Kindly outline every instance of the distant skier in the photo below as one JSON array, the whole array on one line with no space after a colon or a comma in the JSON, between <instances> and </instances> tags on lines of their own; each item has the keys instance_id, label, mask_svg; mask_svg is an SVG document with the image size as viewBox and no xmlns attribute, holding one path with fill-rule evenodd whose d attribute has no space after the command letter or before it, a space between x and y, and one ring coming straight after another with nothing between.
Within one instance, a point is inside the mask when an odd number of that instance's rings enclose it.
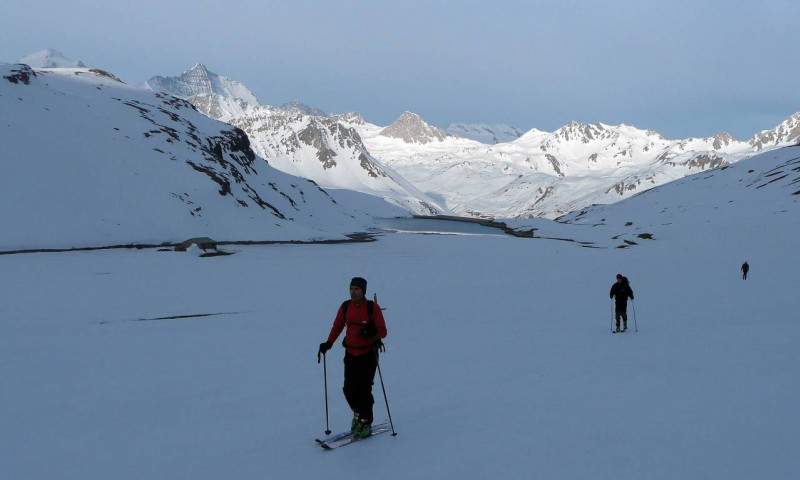
<instances>
[{"instance_id":1,"label":"distant skier","mask_svg":"<svg viewBox=\"0 0 800 480\"><path fill-rule=\"evenodd\" d=\"M387 331L381 309L376 302L366 300L367 281L360 277L354 277L350 284L350 300L346 301L340 306L327 340L319 345L319 353L323 354L329 350L346 326L343 344L345 348L344 365L344 382L343 391L346 399L354 415L351 425L351 430L357 438L365 438L371 435L372 430L374 398L372 394L372 387L378 363L378 350L382 344L381 339L386 337Z\"/></svg>"},{"instance_id":2,"label":"distant skier","mask_svg":"<svg viewBox=\"0 0 800 480\"><path fill-rule=\"evenodd\" d=\"M746 261L742 264L741 268L742 274L742 279L745 280L747 279L747 275L749 270L749 266L747 261Z\"/></svg>"},{"instance_id":3,"label":"distant skier","mask_svg":"<svg viewBox=\"0 0 800 480\"><path fill-rule=\"evenodd\" d=\"M627 330L627 298L634 299L634 295L627 278L619 273L616 276L616 281L612 286L610 292L610 298L615 298L615 312L616 332L620 332L620 317L623 321L623 332Z\"/></svg>"}]
</instances>

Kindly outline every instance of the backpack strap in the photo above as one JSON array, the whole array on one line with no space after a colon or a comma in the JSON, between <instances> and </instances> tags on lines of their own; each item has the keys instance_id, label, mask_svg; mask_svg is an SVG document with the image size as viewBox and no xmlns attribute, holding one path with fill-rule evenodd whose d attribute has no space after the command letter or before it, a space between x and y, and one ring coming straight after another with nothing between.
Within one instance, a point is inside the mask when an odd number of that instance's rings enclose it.
<instances>
[{"instance_id":1,"label":"backpack strap","mask_svg":"<svg viewBox=\"0 0 800 480\"><path fill-rule=\"evenodd\" d=\"M374 323L374 302L370 300L367 300L368 318L368 324ZM351 324L347 320L346 313L347 315L347 310L350 300L348 300L343 302L342 307L341 305L344 320L346 325ZM348 348L346 341L346 336L342 340L342 347ZM349 347L354 348L366 350L373 347ZM363 325L358 323L353 322L353 324L358 325Z\"/></svg>"},{"instance_id":2,"label":"backpack strap","mask_svg":"<svg viewBox=\"0 0 800 480\"><path fill-rule=\"evenodd\" d=\"M374 323L374 302L371 300L367 300L368 319L368 323ZM347 325L347 311L350 300L345 300L341 306L343 314L343 319Z\"/></svg>"}]
</instances>

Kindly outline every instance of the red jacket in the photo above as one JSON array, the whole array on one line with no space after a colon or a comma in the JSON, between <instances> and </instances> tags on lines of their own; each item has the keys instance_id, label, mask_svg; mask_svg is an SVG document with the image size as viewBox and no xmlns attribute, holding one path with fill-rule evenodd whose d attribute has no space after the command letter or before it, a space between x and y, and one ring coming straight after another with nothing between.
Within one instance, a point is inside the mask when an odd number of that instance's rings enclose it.
<instances>
[{"instance_id":1,"label":"red jacket","mask_svg":"<svg viewBox=\"0 0 800 480\"><path fill-rule=\"evenodd\" d=\"M381 339L387 337L387 331L382 312L378 304L374 303L373 319L377 332L375 336L371 338L366 338L362 333L362 328L367 324L369 320L367 308L367 300L362 301L360 305L356 305L352 300L348 301L347 312L347 319L344 318L342 306L340 306L332 327L327 341L333 344L346 326L347 328L344 341L347 353L354 355L361 355L371 352L373 342L377 339Z\"/></svg>"}]
</instances>

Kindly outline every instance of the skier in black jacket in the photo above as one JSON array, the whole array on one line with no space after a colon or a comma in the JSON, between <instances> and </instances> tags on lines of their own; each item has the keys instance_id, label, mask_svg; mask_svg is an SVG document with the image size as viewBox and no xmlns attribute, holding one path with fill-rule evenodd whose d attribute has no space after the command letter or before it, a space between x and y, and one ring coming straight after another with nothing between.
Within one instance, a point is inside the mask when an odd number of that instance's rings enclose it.
<instances>
[{"instance_id":1,"label":"skier in black jacket","mask_svg":"<svg viewBox=\"0 0 800 480\"><path fill-rule=\"evenodd\" d=\"M612 286L610 292L610 298L615 298L615 310L616 332L620 332L620 317L623 321L623 332L627 330L627 298L634 299L634 295L627 278L618 273L616 276L616 281Z\"/></svg>"}]
</instances>

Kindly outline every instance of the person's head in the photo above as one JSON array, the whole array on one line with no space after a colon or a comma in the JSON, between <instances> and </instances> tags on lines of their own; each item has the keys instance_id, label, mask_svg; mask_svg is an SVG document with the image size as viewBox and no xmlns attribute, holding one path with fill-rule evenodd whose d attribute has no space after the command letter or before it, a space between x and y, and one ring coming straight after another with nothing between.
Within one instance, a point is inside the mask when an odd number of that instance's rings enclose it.
<instances>
[{"instance_id":1,"label":"person's head","mask_svg":"<svg viewBox=\"0 0 800 480\"><path fill-rule=\"evenodd\" d=\"M360 301L364 299L366 294L367 288L367 282L365 278L359 277L353 277L350 283L350 294L351 300L356 301Z\"/></svg>"},{"instance_id":2,"label":"person's head","mask_svg":"<svg viewBox=\"0 0 800 480\"><path fill-rule=\"evenodd\" d=\"M616 280L618 283L622 283L624 278L622 274L620 273L619 272L616 276Z\"/></svg>"}]
</instances>

